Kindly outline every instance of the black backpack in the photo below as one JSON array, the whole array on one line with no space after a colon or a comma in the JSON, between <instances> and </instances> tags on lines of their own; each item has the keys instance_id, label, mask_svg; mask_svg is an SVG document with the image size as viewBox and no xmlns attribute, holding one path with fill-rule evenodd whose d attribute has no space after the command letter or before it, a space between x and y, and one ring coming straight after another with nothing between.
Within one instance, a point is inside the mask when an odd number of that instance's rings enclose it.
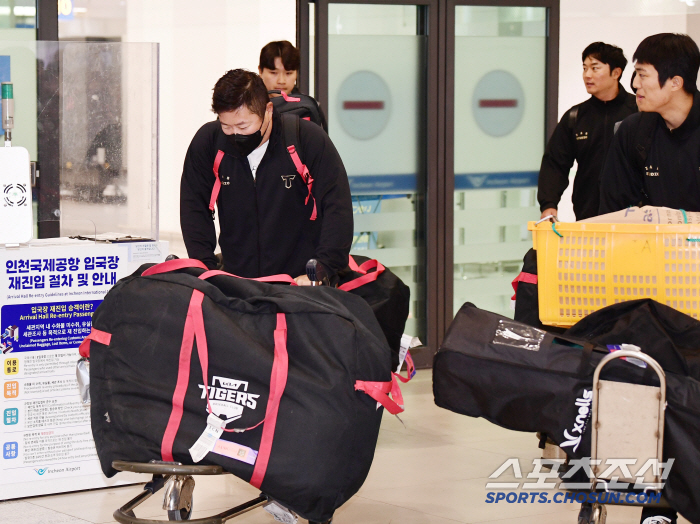
<instances>
[{"instance_id":1,"label":"black backpack","mask_svg":"<svg viewBox=\"0 0 700 524\"><path fill-rule=\"evenodd\" d=\"M317 211L315 198L312 191L314 181L307 167L300 158L300 154L301 150L300 145L299 116L293 113L282 114L283 139L285 146L290 156L290 158L302 180L308 188L308 193L307 200L312 199L314 203L314 208L310 220L316 220L317 216ZM220 164L224 156L224 152L220 149L216 155L213 167L213 171L215 176L215 181L210 198L209 209L213 220L215 216L215 206L217 202L221 186L219 175L219 170Z\"/></svg>"},{"instance_id":2,"label":"black backpack","mask_svg":"<svg viewBox=\"0 0 700 524\"><path fill-rule=\"evenodd\" d=\"M339 272L339 289L359 296L366 300L372 309L392 351L392 369L396 371L402 361L401 341L410 307L410 289L394 273L377 261L358 255L349 255L349 266ZM413 373L409 368L409 377Z\"/></svg>"},{"instance_id":3,"label":"black backpack","mask_svg":"<svg viewBox=\"0 0 700 524\"><path fill-rule=\"evenodd\" d=\"M294 93L287 95L284 91L276 90L270 90L267 94L277 94L281 96L271 98L274 108L281 114L291 114L296 115L300 118L311 121L322 127L327 134L328 132L325 116L320 108L318 103L313 97L299 93Z\"/></svg>"}]
</instances>

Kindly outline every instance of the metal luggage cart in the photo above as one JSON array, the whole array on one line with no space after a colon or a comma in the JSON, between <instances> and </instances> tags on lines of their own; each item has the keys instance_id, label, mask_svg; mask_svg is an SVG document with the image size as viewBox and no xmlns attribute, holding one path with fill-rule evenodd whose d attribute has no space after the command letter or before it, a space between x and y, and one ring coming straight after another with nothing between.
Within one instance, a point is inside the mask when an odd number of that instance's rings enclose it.
<instances>
[{"instance_id":1,"label":"metal luggage cart","mask_svg":"<svg viewBox=\"0 0 700 524\"><path fill-rule=\"evenodd\" d=\"M282 522L296 522L296 515L263 493L256 498L213 516L195 519L191 519L195 481L193 477L197 475L218 475L226 473L221 466L193 466L172 462L153 461L149 463L141 463L122 461L114 461L111 466L118 471L153 474L152 480L144 485L143 491L113 513L114 520L122 524L165 524L171 521L187 521L193 524L220 524L261 506L275 505L275 510L282 514L282 519L274 518ZM167 513L168 520L141 519L135 516L134 509L148 499L163 487L163 508ZM321 523L308 521L312 524L331 524L332 519Z\"/></svg>"},{"instance_id":2,"label":"metal luggage cart","mask_svg":"<svg viewBox=\"0 0 700 524\"><path fill-rule=\"evenodd\" d=\"M664 369L651 357L637 350L619 350L604 357L596 368L593 379L593 396L592 400L590 489L566 490L574 495L594 493L601 495L606 494L603 498L604 502L582 503L578 518L578 524L605 524L607 513L606 504L664 508L670 507L660 494L664 477L660 467L643 467L650 460L655 460L657 465L663 464L664 415L666 400L666 382ZM603 368L612 361L619 358L633 359L650 367L659 378L659 387L604 380L600 378ZM610 460L635 459L636 473L629 471L631 478L611 474L604 478ZM639 500L642 494L649 495L653 493L658 496L658 502L647 503ZM629 484L627 489L615 489L620 484Z\"/></svg>"}]
</instances>

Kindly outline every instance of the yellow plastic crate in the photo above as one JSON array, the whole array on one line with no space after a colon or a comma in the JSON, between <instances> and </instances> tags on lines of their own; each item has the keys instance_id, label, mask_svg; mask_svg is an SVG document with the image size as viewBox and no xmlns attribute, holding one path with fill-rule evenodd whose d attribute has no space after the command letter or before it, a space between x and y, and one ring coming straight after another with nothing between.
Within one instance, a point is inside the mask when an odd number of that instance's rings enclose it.
<instances>
[{"instance_id":1,"label":"yellow plastic crate","mask_svg":"<svg viewBox=\"0 0 700 524\"><path fill-rule=\"evenodd\" d=\"M603 307L625 301L650 298L698 319L700 314L700 225L688 225L555 223L561 238L553 231L551 221L539 223L529 222L528 227L533 236L533 245L537 253L539 306L539 316L544 325L571 326L585 316Z\"/></svg>"}]
</instances>

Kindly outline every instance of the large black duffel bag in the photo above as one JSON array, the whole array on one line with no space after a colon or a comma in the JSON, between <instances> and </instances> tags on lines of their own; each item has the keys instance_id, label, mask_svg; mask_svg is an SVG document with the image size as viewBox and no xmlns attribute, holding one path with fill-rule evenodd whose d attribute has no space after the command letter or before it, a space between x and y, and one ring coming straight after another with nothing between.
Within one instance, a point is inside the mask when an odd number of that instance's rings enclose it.
<instances>
[{"instance_id":1,"label":"large black duffel bag","mask_svg":"<svg viewBox=\"0 0 700 524\"><path fill-rule=\"evenodd\" d=\"M328 287L295 287L241 279L218 271L208 271L200 262L177 260L150 267L145 266L115 285L93 316L93 330L81 347L81 354L90 354L91 410L92 430L103 473L113 476L112 460L147 462L153 459L193 464L190 450L212 420L209 410L226 420L224 433L213 437L214 449L206 454L201 464L218 464L309 520L324 521L362 486L372 462L382 414L378 401L394 413L401 411L400 391L392 376L390 351L370 307L362 298ZM225 424L215 416L213 426ZM387 395L391 392L398 404Z\"/></svg>"},{"instance_id":2,"label":"large black duffel bag","mask_svg":"<svg viewBox=\"0 0 700 524\"><path fill-rule=\"evenodd\" d=\"M664 370L700 380L700 322L681 312L651 299L642 299L621 302L596 311L580 320L566 331L567 335L585 339L595 343L614 345L623 343L636 345L656 360Z\"/></svg>"},{"instance_id":3,"label":"large black duffel bag","mask_svg":"<svg viewBox=\"0 0 700 524\"><path fill-rule=\"evenodd\" d=\"M545 433L572 458L590 457L590 410L584 409L591 404L594 368L608 352L606 337L598 331L588 340L583 329L574 332L579 336L550 333L475 307L467 302L457 313L434 360L433 383L435 402L438 406L473 417L482 417L498 425L512 430ZM663 312L657 303L654 308L621 306L609 306L596 312L599 322L605 320L622 334L632 327L639 331L631 343L638 342L642 350L674 369L666 369L667 407L665 412L664 459L675 458L663 492L670 504L691 522L700 523L700 493L696 488L700 470L700 382L682 372L688 367L681 352L666 355L652 348L655 341L652 315L647 316L646 328L643 318L648 311ZM614 360L603 368L602 379L659 386L655 373L624 360ZM669 337L691 330L690 317L674 312L662 322ZM587 324L593 329L598 323L591 321ZM626 341L614 338L614 344Z\"/></svg>"}]
</instances>

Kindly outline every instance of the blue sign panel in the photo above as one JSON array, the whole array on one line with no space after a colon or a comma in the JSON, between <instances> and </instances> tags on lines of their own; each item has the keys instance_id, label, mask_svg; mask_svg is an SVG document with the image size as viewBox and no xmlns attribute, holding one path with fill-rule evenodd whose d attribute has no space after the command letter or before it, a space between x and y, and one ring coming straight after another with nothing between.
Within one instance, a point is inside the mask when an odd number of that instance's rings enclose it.
<instances>
[{"instance_id":1,"label":"blue sign panel","mask_svg":"<svg viewBox=\"0 0 700 524\"><path fill-rule=\"evenodd\" d=\"M10 305L2 306L0 317L0 349L4 353L49 350L78 347L91 330L92 315L102 301L98 300L87 301Z\"/></svg>"},{"instance_id":2,"label":"blue sign panel","mask_svg":"<svg viewBox=\"0 0 700 524\"><path fill-rule=\"evenodd\" d=\"M455 191L474 189L506 189L532 187L537 186L538 180L538 171L526 171L524 172L486 173L460 174L455 175Z\"/></svg>"},{"instance_id":3,"label":"blue sign panel","mask_svg":"<svg viewBox=\"0 0 700 524\"><path fill-rule=\"evenodd\" d=\"M9 408L4 410L4 425L14 425L18 424L18 408Z\"/></svg>"},{"instance_id":4,"label":"blue sign panel","mask_svg":"<svg viewBox=\"0 0 700 524\"><path fill-rule=\"evenodd\" d=\"M485 173L461 174L455 174L455 190L459 191L475 189L504 189L536 187L538 180L538 171L524 171L522 172ZM415 174L390 174L388 175L354 175L348 177L352 194L376 195L417 193L417 178Z\"/></svg>"},{"instance_id":5,"label":"blue sign panel","mask_svg":"<svg viewBox=\"0 0 700 524\"><path fill-rule=\"evenodd\" d=\"M6 442L3 446L3 459L12 459L17 458L19 450L18 442Z\"/></svg>"}]
</instances>

